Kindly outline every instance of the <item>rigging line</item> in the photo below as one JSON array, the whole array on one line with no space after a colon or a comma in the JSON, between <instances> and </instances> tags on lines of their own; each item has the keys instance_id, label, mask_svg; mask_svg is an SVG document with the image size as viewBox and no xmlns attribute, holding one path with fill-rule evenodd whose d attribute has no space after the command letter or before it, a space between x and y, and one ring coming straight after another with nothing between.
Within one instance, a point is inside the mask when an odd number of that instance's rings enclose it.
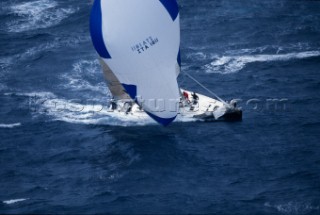
<instances>
[{"instance_id":1,"label":"rigging line","mask_svg":"<svg viewBox=\"0 0 320 215\"><path fill-rule=\"evenodd\" d=\"M227 103L217 95L209 89L202 84L196 79L188 73L184 71L183 73L195 82L200 86L211 94L215 97L221 102L226 105L226 106L230 108L230 105Z\"/></svg>"}]
</instances>

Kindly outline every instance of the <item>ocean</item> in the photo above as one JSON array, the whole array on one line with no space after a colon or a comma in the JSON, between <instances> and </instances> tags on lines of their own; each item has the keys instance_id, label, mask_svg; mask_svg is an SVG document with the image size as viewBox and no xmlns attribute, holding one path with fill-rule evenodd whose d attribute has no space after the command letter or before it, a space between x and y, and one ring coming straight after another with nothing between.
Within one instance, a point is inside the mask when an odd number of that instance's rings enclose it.
<instances>
[{"instance_id":1,"label":"ocean","mask_svg":"<svg viewBox=\"0 0 320 215\"><path fill-rule=\"evenodd\" d=\"M182 72L178 79L181 87L210 96L207 92L184 74L189 73L205 86L225 100L237 99L243 111L243 120L239 122L176 122L165 128L151 121L135 122L108 116L103 110L111 96L105 83L89 33L89 18L92 2L71 0L1 0L0 17L0 214L37 213L76 214L243 214L320 214L320 0L180 0Z\"/></svg>"}]
</instances>

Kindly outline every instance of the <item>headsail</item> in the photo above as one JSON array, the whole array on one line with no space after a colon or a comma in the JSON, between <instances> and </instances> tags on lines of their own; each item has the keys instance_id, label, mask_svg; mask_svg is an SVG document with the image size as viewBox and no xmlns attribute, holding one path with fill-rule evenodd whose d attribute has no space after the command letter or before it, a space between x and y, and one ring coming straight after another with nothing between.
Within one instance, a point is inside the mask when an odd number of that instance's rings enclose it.
<instances>
[{"instance_id":1,"label":"headsail","mask_svg":"<svg viewBox=\"0 0 320 215\"><path fill-rule=\"evenodd\" d=\"M179 91L177 81L177 77L180 65L180 54L179 50L180 42L180 34L179 11L176 0L95 0L92 10L90 24L91 35L94 46L102 59L106 64L122 85L125 90L150 116L161 124L166 125L173 121L178 113Z\"/></svg>"}]
</instances>

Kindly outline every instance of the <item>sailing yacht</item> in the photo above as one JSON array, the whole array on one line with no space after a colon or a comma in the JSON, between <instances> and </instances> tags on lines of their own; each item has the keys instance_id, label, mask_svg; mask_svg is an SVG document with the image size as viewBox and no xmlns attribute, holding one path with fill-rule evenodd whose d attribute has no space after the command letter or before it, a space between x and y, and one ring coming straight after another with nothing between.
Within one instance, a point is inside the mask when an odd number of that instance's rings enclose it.
<instances>
[{"instance_id":1,"label":"sailing yacht","mask_svg":"<svg viewBox=\"0 0 320 215\"><path fill-rule=\"evenodd\" d=\"M150 117L166 127L178 117L205 121L228 120L242 120L242 111L236 105L234 101L228 103L216 96L215 99L179 88L177 78L181 70L180 47L180 23L179 8L176 0L94 0L90 20L90 31L93 44L98 54L106 82L113 98L110 104L110 111L120 115L134 117L138 120Z\"/></svg>"}]
</instances>

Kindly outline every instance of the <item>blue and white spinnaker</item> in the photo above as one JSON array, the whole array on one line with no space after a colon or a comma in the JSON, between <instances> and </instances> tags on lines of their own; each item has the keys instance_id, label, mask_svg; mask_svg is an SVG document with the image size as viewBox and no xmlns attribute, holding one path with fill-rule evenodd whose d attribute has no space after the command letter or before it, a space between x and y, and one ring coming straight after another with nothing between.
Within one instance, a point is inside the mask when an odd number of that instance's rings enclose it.
<instances>
[{"instance_id":1,"label":"blue and white spinnaker","mask_svg":"<svg viewBox=\"0 0 320 215\"><path fill-rule=\"evenodd\" d=\"M95 48L108 69L108 74L113 73L118 80L125 92L141 106L145 112L155 120L163 125L167 125L175 119L179 111L178 106L180 98L179 88L177 82L177 74L179 73L180 55L179 49L180 43L180 33L179 12L177 0L95 0L91 13L90 28L92 40Z\"/></svg>"}]
</instances>

